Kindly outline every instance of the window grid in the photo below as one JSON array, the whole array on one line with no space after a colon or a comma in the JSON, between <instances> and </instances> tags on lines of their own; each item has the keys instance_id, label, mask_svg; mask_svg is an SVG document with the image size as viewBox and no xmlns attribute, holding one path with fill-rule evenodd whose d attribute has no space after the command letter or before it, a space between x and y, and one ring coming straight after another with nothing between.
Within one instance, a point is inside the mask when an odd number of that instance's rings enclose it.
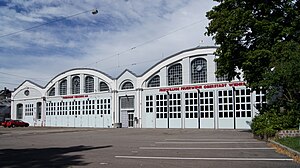
<instances>
[{"instance_id":1,"label":"window grid","mask_svg":"<svg viewBox=\"0 0 300 168\"><path fill-rule=\"evenodd\" d=\"M255 106L257 110L260 110L265 107L267 103L266 96L266 90L258 90L257 92L256 90L255 102Z\"/></svg>"},{"instance_id":2,"label":"window grid","mask_svg":"<svg viewBox=\"0 0 300 168\"><path fill-rule=\"evenodd\" d=\"M62 115L62 104L63 103L59 102L57 104L57 115Z\"/></svg>"},{"instance_id":3,"label":"window grid","mask_svg":"<svg viewBox=\"0 0 300 168\"><path fill-rule=\"evenodd\" d=\"M55 88L51 88L48 94L50 96L55 96Z\"/></svg>"},{"instance_id":4,"label":"window grid","mask_svg":"<svg viewBox=\"0 0 300 168\"><path fill-rule=\"evenodd\" d=\"M169 100L169 114L170 116L168 117L173 118L181 118L181 94L179 93L175 94L170 94L169 97L170 95Z\"/></svg>"},{"instance_id":5,"label":"window grid","mask_svg":"<svg viewBox=\"0 0 300 168\"><path fill-rule=\"evenodd\" d=\"M67 102L63 102L63 115L67 115L68 111L68 103Z\"/></svg>"},{"instance_id":6,"label":"window grid","mask_svg":"<svg viewBox=\"0 0 300 168\"><path fill-rule=\"evenodd\" d=\"M236 117L239 118L247 117L251 117L251 102L250 89L240 89L235 91L235 95L236 113Z\"/></svg>"},{"instance_id":7,"label":"window grid","mask_svg":"<svg viewBox=\"0 0 300 168\"><path fill-rule=\"evenodd\" d=\"M100 85L99 87L101 88L99 88L100 92L105 91L109 91L109 89L108 85L104 82L100 82L99 86Z\"/></svg>"},{"instance_id":8,"label":"window grid","mask_svg":"<svg viewBox=\"0 0 300 168\"><path fill-rule=\"evenodd\" d=\"M85 92L88 93L94 92L94 78L91 76L87 76L85 79Z\"/></svg>"},{"instance_id":9,"label":"window grid","mask_svg":"<svg viewBox=\"0 0 300 168\"><path fill-rule=\"evenodd\" d=\"M104 99L92 100L88 100L90 99L79 101L81 100L75 100L66 102L60 101L62 102L47 102L46 105L46 115L49 116L58 115L56 116L65 115L73 116L80 115L87 115L102 114L106 115L107 114L111 114L111 99L109 98L102 98Z\"/></svg>"},{"instance_id":10,"label":"window grid","mask_svg":"<svg viewBox=\"0 0 300 168\"><path fill-rule=\"evenodd\" d=\"M218 91L219 110L219 118L232 118L233 116L233 105L232 90L220 90L222 91Z\"/></svg>"},{"instance_id":11,"label":"window grid","mask_svg":"<svg viewBox=\"0 0 300 168\"><path fill-rule=\"evenodd\" d=\"M228 75L224 75L226 76L219 76L221 77L217 76L217 81L230 81L228 79Z\"/></svg>"},{"instance_id":12,"label":"window grid","mask_svg":"<svg viewBox=\"0 0 300 168\"><path fill-rule=\"evenodd\" d=\"M17 111L16 118L19 119L23 119L23 104L17 104Z\"/></svg>"},{"instance_id":13,"label":"window grid","mask_svg":"<svg viewBox=\"0 0 300 168\"><path fill-rule=\"evenodd\" d=\"M121 108L124 109L133 109L134 107L134 97L122 97L120 101L121 103Z\"/></svg>"},{"instance_id":14,"label":"window grid","mask_svg":"<svg viewBox=\"0 0 300 168\"><path fill-rule=\"evenodd\" d=\"M151 95L147 96L146 97L146 102L145 100L146 106L146 113L150 113L148 112L152 113L153 111L153 105L154 101L153 100L153 96Z\"/></svg>"},{"instance_id":15,"label":"window grid","mask_svg":"<svg viewBox=\"0 0 300 168\"><path fill-rule=\"evenodd\" d=\"M214 100L213 91L208 91L206 92L201 92L200 95L200 118L214 118Z\"/></svg>"},{"instance_id":16,"label":"window grid","mask_svg":"<svg viewBox=\"0 0 300 168\"><path fill-rule=\"evenodd\" d=\"M108 98L106 99L101 99L97 100L97 114L106 115L106 114L110 114L110 101L112 101ZM99 112L100 110L100 114Z\"/></svg>"},{"instance_id":17,"label":"window grid","mask_svg":"<svg viewBox=\"0 0 300 168\"><path fill-rule=\"evenodd\" d=\"M182 83L182 66L181 64L177 64L172 66L168 69L168 85L181 85Z\"/></svg>"},{"instance_id":18,"label":"window grid","mask_svg":"<svg viewBox=\"0 0 300 168\"><path fill-rule=\"evenodd\" d=\"M198 118L198 93L196 92L193 92L189 93L185 93L185 118Z\"/></svg>"},{"instance_id":19,"label":"window grid","mask_svg":"<svg viewBox=\"0 0 300 168\"><path fill-rule=\"evenodd\" d=\"M46 115L49 116L56 115L56 102L47 102L46 105Z\"/></svg>"},{"instance_id":20,"label":"window grid","mask_svg":"<svg viewBox=\"0 0 300 168\"><path fill-rule=\"evenodd\" d=\"M152 77L148 83L148 87L159 87L160 85L160 79L159 75L154 76L153 79Z\"/></svg>"},{"instance_id":21,"label":"window grid","mask_svg":"<svg viewBox=\"0 0 300 168\"><path fill-rule=\"evenodd\" d=\"M67 81L65 78L64 80L60 82L60 90L59 88L60 92L60 95L66 95L67 93Z\"/></svg>"},{"instance_id":22,"label":"window grid","mask_svg":"<svg viewBox=\"0 0 300 168\"><path fill-rule=\"evenodd\" d=\"M192 83L203 83L207 82L207 62L206 60L202 58L198 58L198 59L193 60L191 64L191 66L192 70L191 68L192 74L191 72Z\"/></svg>"},{"instance_id":23,"label":"window grid","mask_svg":"<svg viewBox=\"0 0 300 168\"><path fill-rule=\"evenodd\" d=\"M33 116L33 111L34 107L33 106L35 105L31 104L25 104L25 116Z\"/></svg>"},{"instance_id":24,"label":"window grid","mask_svg":"<svg viewBox=\"0 0 300 168\"><path fill-rule=\"evenodd\" d=\"M72 94L80 94L80 77L78 76L76 76L72 78Z\"/></svg>"},{"instance_id":25,"label":"window grid","mask_svg":"<svg viewBox=\"0 0 300 168\"><path fill-rule=\"evenodd\" d=\"M167 111L168 113L167 106L167 96L166 94L162 95L162 94L160 95L156 95L156 118L167 118Z\"/></svg>"},{"instance_id":26,"label":"window grid","mask_svg":"<svg viewBox=\"0 0 300 168\"><path fill-rule=\"evenodd\" d=\"M130 82L125 82L122 86L122 90L134 89L132 88L134 88L132 83Z\"/></svg>"}]
</instances>

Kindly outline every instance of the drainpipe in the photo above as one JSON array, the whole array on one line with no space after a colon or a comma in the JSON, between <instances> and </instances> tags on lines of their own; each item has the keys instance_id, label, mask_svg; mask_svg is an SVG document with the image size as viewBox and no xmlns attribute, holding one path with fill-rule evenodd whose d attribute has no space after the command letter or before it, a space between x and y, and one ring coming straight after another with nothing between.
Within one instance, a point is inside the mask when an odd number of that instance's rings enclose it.
<instances>
[{"instance_id":1,"label":"drainpipe","mask_svg":"<svg viewBox=\"0 0 300 168\"><path fill-rule=\"evenodd\" d=\"M233 110L234 124L234 129L236 129L236 110L235 105L236 107L235 96L235 89L236 91L235 87L232 87L232 91L233 91L232 95L233 99Z\"/></svg>"},{"instance_id":2,"label":"drainpipe","mask_svg":"<svg viewBox=\"0 0 300 168\"><path fill-rule=\"evenodd\" d=\"M200 129L200 121L201 123L200 118L200 92L201 94L200 89L197 89L198 94L197 98L198 96L197 102L198 100L198 106L197 104L198 110L198 116L197 114L198 120L198 129Z\"/></svg>"},{"instance_id":3,"label":"drainpipe","mask_svg":"<svg viewBox=\"0 0 300 168\"><path fill-rule=\"evenodd\" d=\"M169 91L165 92L167 93L167 127L168 129L170 124L169 119L170 118L169 115L170 112L169 105L170 107L169 98L170 100L169 95L170 97Z\"/></svg>"}]
</instances>

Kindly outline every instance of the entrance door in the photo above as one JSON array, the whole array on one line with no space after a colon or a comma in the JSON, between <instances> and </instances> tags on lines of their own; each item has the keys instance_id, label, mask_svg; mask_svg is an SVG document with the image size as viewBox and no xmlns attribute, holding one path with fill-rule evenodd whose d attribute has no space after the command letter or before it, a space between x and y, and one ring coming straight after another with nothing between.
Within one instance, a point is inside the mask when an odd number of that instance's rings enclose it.
<instances>
[{"instance_id":1,"label":"entrance door","mask_svg":"<svg viewBox=\"0 0 300 168\"><path fill-rule=\"evenodd\" d=\"M122 110L121 112L120 119L121 124L122 122L122 127L127 128L128 126L128 115L126 110Z\"/></svg>"},{"instance_id":2,"label":"entrance door","mask_svg":"<svg viewBox=\"0 0 300 168\"><path fill-rule=\"evenodd\" d=\"M134 111L128 111L128 127L130 128L131 126L131 129L134 125Z\"/></svg>"},{"instance_id":3,"label":"entrance door","mask_svg":"<svg viewBox=\"0 0 300 168\"><path fill-rule=\"evenodd\" d=\"M132 110L122 110L121 113L120 120L121 118L122 127L127 128L133 128L134 126L134 111Z\"/></svg>"},{"instance_id":4,"label":"entrance door","mask_svg":"<svg viewBox=\"0 0 300 168\"><path fill-rule=\"evenodd\" d=\"M200 127L198 128L214 128L214 95L213 91L205 91L200 93L200 100L199 98L200 104Z\"/></svg>"},{"instance_id":5,"label":"entrance door","mask_svg":"<svg viewBox=\"0 0 300 168\"><path fill-rule=\"evenodd\" d=\"M128 96L124 97L120 97L120 122L122 123L122 127L126 128L130 127L134 127L134 97L132 96Z\"/></svg>"},{"instance_id":6,"label":"entrance door","mask_svg":"<svg viewBox=\"0 0 300 168\"><path fill-rule=\"evenodd\" d=\"M221 129L234 129L234 120L233 97L232 90L219 90L218 93L218 114L218 128Z\"/></svg>"}]
</instances>

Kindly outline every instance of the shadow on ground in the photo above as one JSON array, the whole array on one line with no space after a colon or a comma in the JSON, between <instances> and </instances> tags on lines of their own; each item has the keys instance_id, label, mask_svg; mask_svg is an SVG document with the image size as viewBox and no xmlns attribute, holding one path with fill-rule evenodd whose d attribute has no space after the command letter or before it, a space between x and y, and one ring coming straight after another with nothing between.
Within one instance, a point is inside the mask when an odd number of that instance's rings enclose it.
<instances>
[{"instance_id":1,"label":"shadow on ground","mask_svg":"<svg viewBox=\"0 0 300 168\"><path fill-rule=\"evenodd\" d=\"M39 148L16 149L0 149L0 167L22 168L27 167L52 167L59 168L71 166L84 166L89 164L82 159L82 155L75 154L73 155L69 153L75 152L79 153L83 151L112 147L112 144L107 146L92 147L90 146L77 146L57 148L45 148L37 149Z\"/></svg>"}]
</instances>

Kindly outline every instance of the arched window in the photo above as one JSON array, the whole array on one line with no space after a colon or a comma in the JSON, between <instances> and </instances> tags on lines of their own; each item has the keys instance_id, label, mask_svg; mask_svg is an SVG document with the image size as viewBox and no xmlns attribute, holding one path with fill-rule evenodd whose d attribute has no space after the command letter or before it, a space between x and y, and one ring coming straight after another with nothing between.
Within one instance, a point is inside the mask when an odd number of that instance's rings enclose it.
<instances>
[{"instance_id":1,"label":"arched window","mask_svg":"<svg viewBox=\"0 0 300 168\"><path fill-rule=\"evenodd\" d=\"M41 102L37 102L36 106L37 104L36 111L36 117L37 119L41 119L42 107L42 103Z\"/></svg>"},{"instance_id":2,"label":"arched window","mask_svg":"<svg viewBox=\"0 0 300 168\"><path fill-rule=\"evenodd\" d=\"M91 76L87 76L85 79L85 92L88 93L94 92L94 78Z\"/></svg>"},{"instance_id":3,"label":"arched window","mask_svg":"<svg viewBox=\"0 0 300 168\"><path fill-rule=\"evenodd\" d=\"M17 104L16 117L16 119L23 119L23 104Z\"/></svg>"},{"instance_id":4,"label":"arched window","mask_svg":"<svg viewBox=\"0 0 300 168\"><path fill-rule=\"evenodd\" d=\"M109 91L109 89L108 85L104 82L100 82L99 87L100 87L99 90L100 92L105 91Z\"/></svg>"},{"instance_id":5,"label":"arched window","mask_svg":"<svg viewBox=\"0 0 300 168\"><path fill-rule=\"evenodd\" d=\"M191 63L191 82L194 83L203 83L207 82L207 61L205 59L201 58L198 58L194 60Z\"/></svg>"},{"instance_id":6,"label":"arched window","mask_svg":"<svg viewBox=\"0 0 300 168\"><path fill-rule=\"evenodd\" d=\"M72 94L80 94L80 77L78 76L76 76L72 78Z\"/></svg>"},{"instance_id":7,"label":"arched window","mask_svg":"<svg viewBox=\"0 0 300 168\"><path fill-rule=\"evenodd\" d=\"M49 92L48 91L48 96L55 96L55 88L53 88L55 87L51 88Z\"/></svg>"},{"instance_id":8,"label":"arched window","mask_svg":"<svg viewBox=\"0 0 300 168\"><path fill-rule=\"evenodd\" d=\"M67 80L65 79L61 81L59 87L59 89L60 95L66 95L67 93Z\"/></svg>"},{"instance_id":9,"label":"arched window","mask_svg":"<svg viewBox=\"0 0 300 168\"><path fill-rule=\"evenodd\" d=\"M134 87L132 83L130 82L126 82L122 85L121 89L124 90L133 89Z\"/></svg>"},{"instance_id":10,"label":"arched window","mask_svg":"<svg viewBox=\"0 0 300 168\"><path fill-rule=\"evenodd\" d=\"M180 64L174 64L176 65L172 65L168 70L168 85L181 85L182 83L182 65Z\"/></svg>"},{"instance_id":11,"label":"arched window","mask_svg":"<svg viewBox=\"0 0 300 168\"><path fill-rule=\"evenodd\" d=\"M160 76L158 75L156 75L150 79L148 83L148 87L159 87L160 85Z\"/></svg>"}]
</instances>

